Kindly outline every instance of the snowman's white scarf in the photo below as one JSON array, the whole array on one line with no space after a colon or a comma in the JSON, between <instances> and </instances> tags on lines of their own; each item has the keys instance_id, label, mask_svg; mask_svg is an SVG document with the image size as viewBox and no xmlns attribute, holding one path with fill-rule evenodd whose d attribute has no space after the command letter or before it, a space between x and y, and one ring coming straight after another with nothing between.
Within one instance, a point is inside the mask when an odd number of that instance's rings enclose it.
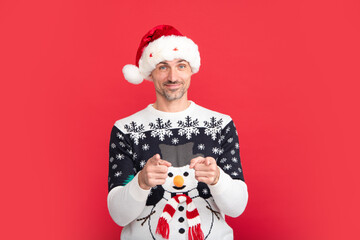
<instances>
[{"instance_id":1,"label":"snowman's white scarf","mask_svg":"<svg viewBox=\"0 0 360 240\"><path fill-rule=\"evenodd\" d=\"M188 222L189 227L188 232L188 240L204 240L204 235L201 229L201 223L199 214L197 209L191 198L184 194L180 194L182 195L177 195L169 200L165 206L163 212L160 217L157 226L156 233L161 235L164 239L169 239L170 230L169 223L174 215L176 211L178 204L186 201L187 207L186 215Z\"/></svg>"}]
</instances>

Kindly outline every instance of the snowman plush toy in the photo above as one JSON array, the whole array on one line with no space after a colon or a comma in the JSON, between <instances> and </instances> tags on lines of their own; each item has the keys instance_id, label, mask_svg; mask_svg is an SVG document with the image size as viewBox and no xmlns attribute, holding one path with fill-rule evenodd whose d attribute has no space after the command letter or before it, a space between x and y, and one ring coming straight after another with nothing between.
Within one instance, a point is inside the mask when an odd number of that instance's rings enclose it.
<instances>
[{"instance_id":1,"label":"snowman plush toy","mask_svg":"<svg viewBox=\"0 0 360 240\"><path fill-rule=\"evenodd\" d=\"M148 233L143 235L152 237L148 239L184 239L184 236L191 240L213 239L211 233L222 227L222 231L230 227L224 222L224 215L220 213L211 195L209 188L205 183L199 182L195 179L195 170L188 167L191 159L202 155L200 154L192 154L193 143L188 143L183 145L173 146L162 144L160 146L162 158L172 163L172 166L168 168L168 176L164 184L153 187L148 197L145 209L137 220L137 225L127 230Z\"/></svg>"}]
</instances>

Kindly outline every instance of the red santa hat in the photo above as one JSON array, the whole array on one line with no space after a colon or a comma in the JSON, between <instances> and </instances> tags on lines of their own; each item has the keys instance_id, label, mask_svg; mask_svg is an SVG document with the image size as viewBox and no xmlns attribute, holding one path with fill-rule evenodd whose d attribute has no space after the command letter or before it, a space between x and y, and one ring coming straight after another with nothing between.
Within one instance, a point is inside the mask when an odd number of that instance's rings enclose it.
<instances>
[{"instance_id":1,"label":"red santa hat","mask_svg":"<svg viewBox=\"0 0 360 240\"><path fill-rule=\"evenodd\" d=\"M144 80L142 79L150 80L149 76L156 67L157 64L163 61L171 61L175 59L184 59L189 63L193 73L198 73L200 66L200 56L197 45L190 39L186 37L173 27L169 25L160 25L151 29L142 39L137 52L135 65L128 64L123 67L123 73L126 80L134 84L139 84Z\"/></svg>"}]
</instances>

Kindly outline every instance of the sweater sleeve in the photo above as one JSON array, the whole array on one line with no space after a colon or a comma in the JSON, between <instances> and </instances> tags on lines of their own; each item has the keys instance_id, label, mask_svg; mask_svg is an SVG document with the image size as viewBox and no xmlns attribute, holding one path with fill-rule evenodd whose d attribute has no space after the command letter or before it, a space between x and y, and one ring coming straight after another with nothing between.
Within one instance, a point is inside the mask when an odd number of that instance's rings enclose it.
<instances>
[{"instance_id":1,"label":"sweater sleeve","mask_svg":"<svg viewBox=\"0 0 360 240\"><path fill-rule=\"evenodd\" d=\"M133 153L130 141L115 125L111 132L109 152L109 167L108 188L109 192L107 198L108 209L111 217L119 226L125 226L138 217L145 207L147 197L150 191L151 190L143 190L138 183L138 175L135 171L132 156Z\"/></svg>"},{"instance_id":2,"label":"sweater sleeve","mask_svg":"<svg viewBox=\"0 0 360 240\"><path fill-rule=\"evenodd\" d=\"M221 134L224 136L222 144L223 154L221 154L217 160L217 163L220 170L220 174L219 181L214 185L209 185L211 193L215 201L221 212L232 217L236 217L242 214L247 204L248 198L247 186L244 179L240 158L239 147L239 143L236 129L232 120L223 130Z\"/></svg>"}]
</instances>

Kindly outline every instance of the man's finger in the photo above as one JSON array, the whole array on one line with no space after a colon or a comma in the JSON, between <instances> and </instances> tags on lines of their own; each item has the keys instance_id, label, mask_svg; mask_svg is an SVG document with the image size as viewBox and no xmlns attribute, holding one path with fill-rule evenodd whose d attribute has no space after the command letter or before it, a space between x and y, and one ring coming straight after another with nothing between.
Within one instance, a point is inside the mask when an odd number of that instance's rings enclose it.
<instances>
[{"instance_id":1,"label":"man's finger","mask_svg":"<svg viewBox=\"0 0 360 240\"><path fill-rule=\"evenodd\" d=\"M197 163L202 163L200 162L205 160L206 159L200 156L197 157L192 159L191 160L189 168L190 168L190 169L194 167Z\"/></svg>"},{"instance_id":2,"label":"man's finger","mask_svg":"<svg viewBox=\"0 0 360 240\"><path fill-rule=\"evenodd\" d=\"M170 167L172 164L169 162L165 160L159 160L158 163L160 165L166 165L164 166Z\"/></svg>"}]
</instances>

